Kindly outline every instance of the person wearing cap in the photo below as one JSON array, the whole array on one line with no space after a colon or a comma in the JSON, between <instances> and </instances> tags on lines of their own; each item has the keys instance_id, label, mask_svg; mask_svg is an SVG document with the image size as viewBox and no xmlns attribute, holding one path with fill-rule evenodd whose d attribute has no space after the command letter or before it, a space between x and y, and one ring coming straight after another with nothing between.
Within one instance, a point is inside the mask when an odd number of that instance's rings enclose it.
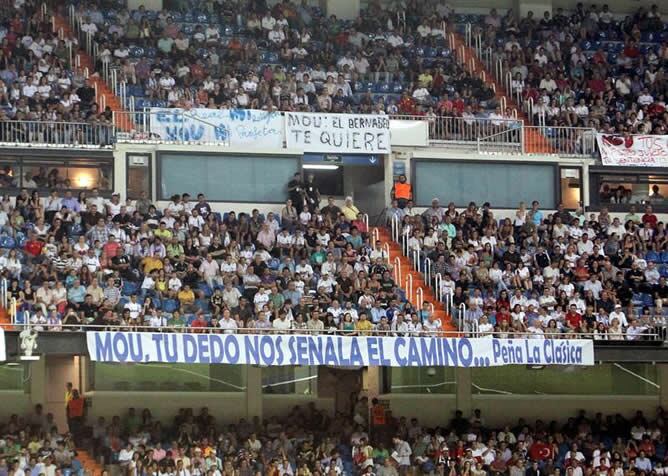
<instances>
[{"instance_id":1,"label":"person wearing cap","mask_svg":"<svg viewBox=\"0 0 668 476\"><path fill-rule=\"evenodd\" d=\"M629 324L626 316L622 309L621 303L616 303L613 311L609 315L609 320L618 319L618 320L622 327L626 328Z\"/></svg>"}]
</instances>

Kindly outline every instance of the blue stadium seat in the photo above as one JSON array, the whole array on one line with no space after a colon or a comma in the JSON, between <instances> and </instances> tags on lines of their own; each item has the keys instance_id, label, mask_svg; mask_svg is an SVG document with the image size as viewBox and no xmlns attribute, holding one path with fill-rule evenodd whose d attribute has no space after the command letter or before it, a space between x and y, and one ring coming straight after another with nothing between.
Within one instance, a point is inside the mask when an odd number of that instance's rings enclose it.
<instances>
[{"instance_id":1,"label":"blue stadium seat","mask_svg":"<svg viewBox=\"0 0 668 476\"><path fill-rule=\"evenodd\" d=\"M179 304L177 300L173 299L165 299L163 303L162 310L167 313L172 313L177 310L178 310L179 306Z\"/></svg>"},{"instance_id":2,"label":"blue stadium seat","mask_svg":"<svg viewBox=\"0 0 668 476\"><path fill-rule=\"evenodd\" d=\"M661 256L655 251L651 250L646 253L645 258L648 261L660 262L661 260Z\"/></svg>"}]
</instances>

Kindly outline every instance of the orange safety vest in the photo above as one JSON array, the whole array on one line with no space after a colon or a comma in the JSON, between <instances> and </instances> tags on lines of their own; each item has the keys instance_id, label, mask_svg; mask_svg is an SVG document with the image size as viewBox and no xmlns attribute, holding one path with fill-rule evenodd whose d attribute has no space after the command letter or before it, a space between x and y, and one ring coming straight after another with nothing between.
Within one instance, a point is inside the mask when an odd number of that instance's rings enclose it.
<instances>
[{"instance_id":1,"label":"orange safety vest","mask_svg":"<svg viewBox=\"0 0 668 476\"><path fill-rule=\"evenodd\" d=\"M411 200L411 186L408 182L402 183L397 181L394 186L394 193L396 199L402 199Z\"/></svg>"},{"instance_id":2,"label":"orange safety vest","mask_svg":"<svg viewBox=\"0 0 668 476\"><path fill-rule=\"evenodd\" d=\"M385 418L385 409L383 405L377 404L372 409L373 424L376 425L384 425L386 421Z\"/></svg>"},{"instance_id":3,"label":"orange safety vest","mask_svg":"<svg viewBox=\"0 0 668 476\"><path fill-rule=\"evenodd\" d=\"M68 416L71 418L78 417L82 417L84 412L84 404L85 402L83 396L78 399L71 399L68 403L67 410L68 408Z\"/></svg>"}]
</instances>

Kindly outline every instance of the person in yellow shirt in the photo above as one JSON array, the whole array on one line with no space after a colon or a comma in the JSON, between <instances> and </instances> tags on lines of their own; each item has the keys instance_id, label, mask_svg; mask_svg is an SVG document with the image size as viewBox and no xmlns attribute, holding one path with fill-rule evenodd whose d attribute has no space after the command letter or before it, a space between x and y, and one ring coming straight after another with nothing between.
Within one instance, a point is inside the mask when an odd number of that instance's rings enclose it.
<instances>
[{"instance_id":1,"label":"person in yellow shirt","mask_svg":"<svg viewBox=\"0 0 668 476\"><path fill-rule=\"evenodd\" d=\"M363 312L359 314L359 318L355 326L356 330L361 334L359 335L369 334L373 329L373 325L367 318L367 314Z\"/></svg>"},{"instance_id":2,"label":"person in yellow shirt","mask_svg":"<svg viewBox=\"0 0 668 476\"><path fill-rule=\"evenodd\" d=\"M163 221L161 221L158 229L154 231L154 236L159 237L162 241L166 243L170 243L173 235L172 234L171 230L168 229L166 223Z\"/></svg>"},{"instance_id":3,"label":"person in yellow shirt","mask_svg":"<svg viewBox=\"0 0 668 476\"><path fill-rule=\"evenodd\" d=\"M358 208L353 204L353 200L351 196L345 198L345 203L341 210L345 217L347 221L351 221L355 220L360 212Z\"/></svg>"},{"instance_id":4,"label":"person in yellow shirt","mask_svg":"<svg viewBox=\"0 0 668 476\"><path fill-rule=\"evenodd\" d=\"M190 286L186 284L182 289L178 292L177 297L182 307L185 312L194 312L194 307L195 295Z\"/></svg>"},{"instance_id":5,"label":"person in yellow shirt","mask_svg":"<svg viewBox=\"0 0 668 476\"><path fill-rule=\"evenodd\" d=\"M145 275L150 273L155 270L160 270L164 269L164 265L162 261L159 257L153 256L146 256L142 261L143 271Z\"/></svg>"}]
</instances>

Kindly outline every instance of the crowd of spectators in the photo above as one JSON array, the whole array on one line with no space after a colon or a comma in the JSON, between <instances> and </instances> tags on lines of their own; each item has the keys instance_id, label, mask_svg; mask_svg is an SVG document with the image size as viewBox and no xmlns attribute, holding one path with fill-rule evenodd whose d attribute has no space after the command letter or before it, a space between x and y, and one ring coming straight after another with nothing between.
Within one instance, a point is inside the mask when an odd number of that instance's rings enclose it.
<instances>
[{"instance_id":1,"label":"crowd of spectators","mask_svg":"<svg viewBox=\"0 0 668 476\"><path fill-rule=\"evenodd\" d=\"M194 0L174 3L158 13L141 8L131 11L113 2L80 2L75 11L83 35L97 42L96 73L115 68L139 108L150 106L228 108L424 115L428 117L488 117L502 131L513 116L511 109L501 110L492 88L460 66L446 42L446 35L467 20L474 23L473 37L482 36L483 44L512 76L511 95L533 101L532 115L551 125L593 127L604 132L666 134L664 69L668 56L665 29L658 6L642 8L622 20L606 6L580 4L570 13L558 7L553 16L546 11L539 21L532 12L518 20L512 9L501 15L494 9L486 16L456 14L444 1L370 2L355 21L342 21L302 2L280 1L270 8L263 1L243 0L207 3ZM67 121L109 126L113 118L110 107L100 112L92 85L74 72L69 51L77 52L82 38L54 35L48 16L42 14L40 2L30 0L2 8L0 40L4 46L0 62L0 120ZM14 125L1 128L6 140L38 136L46 142L58 133L60 142L111 142L109 136L79 137L98 133L82 128L34 131ZM433 130L444 139L467 133L460 129Z\"/></svg>"},{"instance_id":2,"label":"crowd of spectators","mask_svg":"<svg viewBox=\"0 0 668 476\"><path fill-rule=\"evenodd\" d=\"M142 330L170 328L224 332L334 332L356 335L371 333L418 336L441 333L448 323L441 321L428 301L418 310L406 298L380 242L373 242L365 218L349 196L340 208L330 196L324 206L312 176L305 183L298 173L288 185L289 197L280 213L215 213L201 193L193 201L189 194L175 195L166 207L159 209L145 197L122 202L116 193L107 201L96 190L74 197L70 191L53 190L46 199L22 189L14 204L6 197L0 211L0 274L8 280L8 296L17 300L19 319L31 323L38 330L74 330L85 324L98 328ZM664 302L668 298L666 232L648 205L641 216L633 207L623 220L611 217L605 208L598 214L570 213L561 206L554 214L543 213L536 201L528 209L522 203L512 219L496 220L488 204L458 212L452 204L444 209L436 198L426 211L417 214L409 200L403 209L394 201L388 211L390 220L396 220L412 257L414 249L431 261L431 277L440 276L438 295L452 304L452 312L461 329L479 336L530 335L534 337L577 337L584 334L599 340L640 340L665 336Z\"/></svg>"},{"instance_id":3,"label":"crowd of spectators","mask_svg":"<svg viewBox=\"0 0 668 476\"><path fill-rule=\"evenodd\" d=\"M665 75L665 68L668 63L668 34L658 6L654 4L651 8L639 7L636 12L623 18L606 5L579 3L574 11L568 12L558 7L554 13L544 12L540 18L531 11L518 22L513 11L509 10L502 16L494 9L487 15L479 18L473 35L482 35L484 47L492 47L494 59L502 61L504 73L510 72L513 97L520 97L522 101L533 100L533 120L543 120L548 125L590 127L609 133L667 134L668 130L666 111L666 96L668 85Z\"/></svg>"},{"instance_id":4,"label":"crowd of spectators","mask_svg":"<svg viewBox=\"0 0 668 476\"><path fill-rule=\"evenodd\" d=\"M280 1L270 8L262 1L241 0L209 3L187 2L162 11L112 9L95 2L82 2L75 15L81 19L83 31L90 33L99 44L98 69L108 66L119 70L121 79L130 85L128 91L146 105L222 108L248 108L289 111L311 111L446 115L473 115L495 111L497 103L491 88L464 70L447 47L445 35L451 10L444 2L410 2L421 15L420 21L398 14L406 11L400 6L389 6L373 0L355 21L341 21L333 15L327 17L306 2Z\"/></svg>"},{"instance_id":5,"label":"crowd of spectators","mask_svg":"<svg viewBox=\"0 0 668 476\"><path fill-rule=\"evenodd\" d=\"M111 124L111 109L100 110L96 103L95 90L89 81L75 74L70 59L70 50L78 51L78 40L72 36L61 38L52 32L51 18L42 12L42 1L29 0L20 2L6 1L0 3L0 142L54 142L65 143L110 144L111 135L102 133L94 127L42 128L8 121L46 121L67 122L103 126Z\"/></svg>"},{"instance_id":6,"label":"crowd of spectators","mask_svg":"<svg viewBox=\"0 0 668 476\"><path fill-rule=\"evenodd\" d=\"M211 476L232 475L312 476L361 475L396 476L409 474L482 476L487 475L535 476L582 475L665 475L667 462L665 430L666 412L660 408L651 416L638 411L630 419L620 415L588 415L583 411L563 422L537 420L531 424L524 419L498 427L489 424L478 408L467 418L458 410L447 425L437 426L415 418L395 417L387 410L382 425L369 425L369 401L364 397L351 401L352 411L329 415L311 403L303 407L296 406L283 418L240 420L235 424L224 424L205 407L196 412L189 408L181 409L171 422L157 419L148 408L138 411L131 407L123 416L101 417L88 423L88 441L98 457L117 468L121 475ZM69 435L54 425L52 415L46 415L39 405L33 413L24 418L14 415L3 425L0 449L0 470L12 475L33 474L58 475L79 474L81 467Z\"/></svg>"},{"instance_id":7,"label":"crowd of spectators","mask_svg":"<svg viewBox=\"0 0 668 476\"><path fill-rule=\"evenodd\" d=\"M349 197L340 208L330 196L321 207L319 194L311 179L303 184L297 173L290 183L290 196L280 214L215 213L201 193L194 201L188 194L176 195L166 207L159 209L146 198L121 203L119 195L104 200L95 188L90 195L54 191L45 199L22 189L13 205L9 199L2 202L0 247L4 249L0 261L0 272L8 281L8 297L17 299L18 321L27 321L37 330L73 330L86 323L95 328L117 327L134 330L190 327L195 333L209 329L227 333L251 328L255 331L286 332L290 331L325 332L336 330L352 335L395 330L416 335L440 331L442 324L431 311L415 310L393 280L386 254L371 242L365 219Z\"/></svg>"},{"instance_id":8,"label":"crowd of spectators","mask_svg":"<svg viewBox=\"0 0 668 476\"><path fill-rule=\"evenodd\" d=\"M403 209L394 200L388 211L388 219L398 224L404 245L411 257L419 253L422 269L426 269L425 260L430 259L433 284L446 301L452 300L453 313L461 328L484 336L496 331L500 336L523 331L536 337L587 334L598 340L643 340L649 333L665 337L666 321L664 307L668 293L668 258L665 223L659 221L648 204L641 215L633 205L625 216L612 218L605 207L597 214L587 214L580 208L573 214L560 205L555 213L544 213L536 200L528 208L522 202L512 218L497 219L487 202L480 208L473 202L463 211L457 211L452 203L443 208L437 198L425 212L417 212L410 200ZM459 310L464 303L466 311Z\"/></svg>"}]
</instances>

